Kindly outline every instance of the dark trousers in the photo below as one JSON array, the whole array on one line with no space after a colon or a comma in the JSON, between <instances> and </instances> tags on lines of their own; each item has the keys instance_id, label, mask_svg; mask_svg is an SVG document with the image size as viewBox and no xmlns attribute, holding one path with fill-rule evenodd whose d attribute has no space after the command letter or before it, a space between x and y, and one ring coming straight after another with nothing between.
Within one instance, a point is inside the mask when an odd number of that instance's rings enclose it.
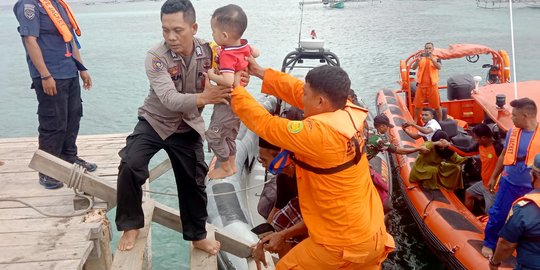
<instances>
[{"instance_id":1,"label":"dark trousers","mask_svg":"<svg viewBox=\"0 0 540 270\"><path fill-rule=\"evenodd\" d=\"M196 131L192 130L186 133L176 133L163 140L155 131L147 121L140 119L136 126L133 133L127 137L126 145L119 153L121 159L118 176L117 187L117 197L116 224L119 231L144 228L144 217L141 205L142 199L142 187L149 175L148 165L150 160L159 150L164 149L170 158L176 181L179 199L180 213L183 230L183 239L190 241L206 239L207 201L204 182L208 169L204 157L202 139Z\"/></svg>"},{"instance_id":2,"label":"dark trousers","mask_svg":"<svg viewBox=\"0 0 540 270\"><path fill-rule=\"evenodd\" d=\"M43 90L42 80L38 78L33 80L32 86L35 90L38 102L38 110L37 110L39 125L38 129L39 135L39 149L43 150L68 162L73 163L77 156L77 150L76 141L79 130L80 119L83 113L79 77L68 79L60 79L56 80L57 95L53 96L46 95Z\"/></svg>"}]
</instances>

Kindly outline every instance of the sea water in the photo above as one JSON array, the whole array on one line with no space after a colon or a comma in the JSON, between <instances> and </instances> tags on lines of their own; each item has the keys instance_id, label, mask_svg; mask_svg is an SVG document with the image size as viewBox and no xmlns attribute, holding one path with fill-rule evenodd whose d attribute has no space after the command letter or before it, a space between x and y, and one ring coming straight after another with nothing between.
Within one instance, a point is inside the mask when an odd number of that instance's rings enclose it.
<instances>
[{"instance_id":1,"label":"sea water","mask_svg":"<svg viewBox=\"0 0 540 270\"><path fill-rule=\"evenodd\" d=\"M388 0L346 4L344 9L329 9L320 4L304 6L302 26L300 23L301 10L297 0L217 1L199 0L193 2L197 12L198 37L210 39L210 16L217 7L230 3L241 5L250 20L244 36L262 52L258 62L264 66L279 69L285 55L298 45L299 30L302 38L308 38L311 30L315 29L319 37L326 40L326 47L338 55L342 66L349 74L358 96L374 110L375 91L385 88L396 89L399 78L399 60L404 59L414 51L423 48L425 42L431 41L439 48L455 43L474 43L483 44L496 49L505 49L511 54L510 14L508 8L494 9L477 8L474 0L427 1ZM92 90L81 94L84 101L84 116L81 122L80 134L130 133L137 120L137 109L142 103L148 91L148 83L144 70L145 52L162 39L159 12L162 1L126 1L85 0L70 2L82 29L83 36L79 38L82 56L94 82ZM16 30L17 22L12 11L13 0L0 0L0 138L37 136L36 96L30 88L30 80L21 40ZM388 230L395 237L397 248L385 263L385 269L443 269L442 265L428 248L405 205L395 184L394 205ZM513 8L517 80L539 80L540 45L540 11L515 4ZM189 247L179 234L155 223L152 227L153 269L189 269ZM441 84L452 74L468 73L485 77L487 70L481 68L482 64L490 62L490 57L483 55L475 65L463 59L444 61L441 73ZM176 190L171 172L152 184L152 189L172 193ZM153 194L154 199L173 207L178 207L177 198ZM254 94L260 93L260 80L253 78L248 89ZM211 105L205 110L204 117L208 120L211 110ZM114 221L114 210L108 216ZM119 234L114 232L116 242Z\"/></svg>"}]
</instances>

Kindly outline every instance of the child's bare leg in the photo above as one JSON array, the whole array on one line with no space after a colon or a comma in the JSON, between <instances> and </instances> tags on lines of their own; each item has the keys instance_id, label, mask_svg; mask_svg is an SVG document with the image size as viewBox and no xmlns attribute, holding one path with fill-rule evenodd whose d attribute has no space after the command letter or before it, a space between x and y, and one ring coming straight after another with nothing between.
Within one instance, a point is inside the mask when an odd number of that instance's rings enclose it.
<instances>
[{"instance_id":1,"label":"child's bare leg","mask_svg":"<svg viewBox=\"0 0 540 270\"><path fill-rule=\"evenodd\" d=\"M216 255L220 249L220 242L215 240L209 239L204 239L196 241L192 241L192 243L194 247L202 250L207 252L212 255Z\"/></svg>"},{"instance_id":2,"label":"child's bare leg","mask_svg":"<svg viewBox=\"0 0 540 270\"><path fill-rule=\"evenodd\" d=\"M233 173L237 173L238 171L236 164L236 159L235 155L229 157L229 163L231 168L233 172Z\"/></svg>"},{"instance_id":3,"label":"child's bare leg","mask_svg":"<svg viewBox=\"0 0 540 270\"><path fill-rule=\"evenodd\" d=\"M219 167L216 168L212 171L208 173L208 177L211 179L219 179L227 177L233 175L234 173L230 165L229 159L226 159L228 160L219 163Z\"/></svg>"}]
</instances>

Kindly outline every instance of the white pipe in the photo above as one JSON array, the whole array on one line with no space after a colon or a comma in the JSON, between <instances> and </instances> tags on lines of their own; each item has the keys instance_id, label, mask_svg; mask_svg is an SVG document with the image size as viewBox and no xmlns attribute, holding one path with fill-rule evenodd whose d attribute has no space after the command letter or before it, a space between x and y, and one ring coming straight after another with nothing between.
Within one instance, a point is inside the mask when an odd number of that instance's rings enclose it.
<instances>
[{"instance_id":1,"label":"white pipe","mask_svg":"<svg viewBox=\"0 0 540 270\"><path fill-rule=\"evenodd\" d=\"M512 2L512 0L509 0L510 17L511 37L512 57L513 74L514 82L514 99L517 99L517 76L515 54L514 34L513 21Z\"/></svg>"}]
</instances>

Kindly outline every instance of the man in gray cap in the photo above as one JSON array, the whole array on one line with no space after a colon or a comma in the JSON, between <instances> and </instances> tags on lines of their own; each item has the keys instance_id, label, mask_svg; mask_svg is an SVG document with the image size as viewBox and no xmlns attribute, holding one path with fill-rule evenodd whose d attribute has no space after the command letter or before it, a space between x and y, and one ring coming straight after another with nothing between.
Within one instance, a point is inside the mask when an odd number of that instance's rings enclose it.
<instances>
[{"instance_id":1,"label":"man in gray cap","mask_svg":"<svg viewBox=\"0 0 540 270\"><path fill-rule=\"evenodd\" d=\"M502 260L508 257L517 249L517 262L514 269L540 269L540 154L536 154L534 161L530 171L533 190L529 193L515 201L510 212L506 223L500 232L496 249L494 255L489 259L490 269L493 270L498 269Z\"/></svg>"}]
</instances>

